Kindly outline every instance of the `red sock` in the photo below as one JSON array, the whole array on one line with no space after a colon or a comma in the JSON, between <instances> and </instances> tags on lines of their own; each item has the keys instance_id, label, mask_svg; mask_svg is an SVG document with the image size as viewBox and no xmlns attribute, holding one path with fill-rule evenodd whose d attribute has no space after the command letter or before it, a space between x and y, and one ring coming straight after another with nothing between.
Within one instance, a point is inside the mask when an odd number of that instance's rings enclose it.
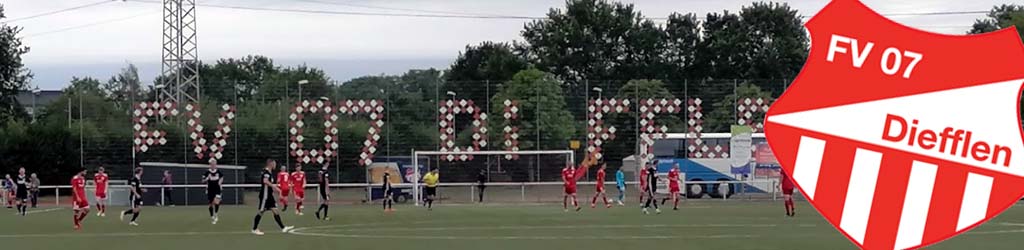
<instances>
[{"instance_id":1,"label":"red sock","mask_svg":"<svg viewBox=\"0 0 1024 250\"><path fill-rule=\"evenodd\" d=\"M86 218L88 214L88 212L83 212L79 214L77 220L79 222L84 221L85 217Z\"/></svg>"},{"instance_id":2,"label":"red sock","mask_svg":"<svg viewBox=\"0 0 1024 250\"><path fill-rule=\"evenodd\" d=\"M296 211L301 212L302 206L303 208L303 203L302 201L298 201L296 204Z\"/></svg>"},{"instance_id":3,"label":"red sock","mask_svg":"<svg viewBox=\"0 0 1024 250\"><path fill-rule=\"evenodd\" d=\"M563 199L563 208L566 209L567 209L567 203L568 205L567 199L568 201L568 196L564 196Z\"/></svg>"},{"instance_id":4,"label":"red sock","mask_svg":"<svg viewBox=\"0 0 1024 250\"><path fill-rule=\"evenodd\" d=\"M606 194L602 194L602 200L603 200L605 205L609 205L609 204Z\"/></svg>"},{"instance_id":5,"label":"red sock","mask_svg":"<svg viewBox=\"0 0 1024 250\"><path fill-rule=\"evenodd\" d=\"M73 214L73 221L76 226L80 225L79 215L77 211L74 213Z\"/></svg>"},{"instance_id":6,"label":"red sock","mask_svg":"<svg viewBox=\"0 0 1024 250\"><path fill-rule=\"evenodd\" d=\"M572 198L572 200L574 207L578 207L579 206L578 203L577 199L574 195Z\"/></svg>"},{"instance_id":7,"label":"red sock","mask_svg":"<svg viewBox=\"0 0 1024 250\"><path fill-rule=\"evenodd\" d=\"M676 196L673 198L674 202L674 207L677 208L679 203L679 198L680 197Z\"/></svg>"},{"instance_id":8,"label":"red sock","mask_svg":"<svg viewBox=\"0 0 1024 250\"><path fill-rule=\"evenodd\" d=\"M596 201L598 197L598 195L595 195L592 199L591 205L592 203L592 205L596 204Z\"/></svg>"}]
</instances>

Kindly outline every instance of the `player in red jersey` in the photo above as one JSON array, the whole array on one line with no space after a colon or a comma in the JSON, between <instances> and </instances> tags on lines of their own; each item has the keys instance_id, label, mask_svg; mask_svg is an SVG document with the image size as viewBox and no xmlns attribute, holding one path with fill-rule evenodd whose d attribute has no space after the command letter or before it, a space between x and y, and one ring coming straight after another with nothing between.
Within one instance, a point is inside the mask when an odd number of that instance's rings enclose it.
<instances>
[{"instance_id":1,"label":"player in red jersey","mask_svg":"<svg viewBox=\"0 0 1024 250\"><path fill-rule=\"evenodd\" d=\"M561 174L564 185L563 208L567 213L568 200L571 196L573 206L574 206L578 212L581 209L578 205L576 194L576 175L574 167L572 164L568 164L563 169Z\"/></svg>"},{"instance_id":2,"label":"player in red jersey","mask_svg":"<svg viewBox=\"0 0 1024 250\"><path fill-rule=\"evenodd\" d=\"M644 206L644 196L648 193L647 190L648 186L646 180L647 182L647 174L646 167L642 167L639 172L640 176L639 178L640 192L638 196L639 198L640 206Z\"/></svg>"},{"instance_id":3,"label":"player in red jersey","mask_svg":"<svg viewBox=\"0 0 1024 250\"><path fill-rule=\"evenodd\" d=\"M78 231L81 227L81 223L89 213L89 204L85 195L85 187L86 183L85 179L86 169L82 168L71 180L71 184L73 191L73 196L72 201L74 216L73 214L74 229Z\"/></svg>"},{"instance_id":4,"label":"player in red jersey","mask_svg":"<svg viewBox=\"0 0 1024 250\"><path fill-rule=\"evenodd\" d=\"M794 189L794 185L791 178L789 174L788 174L784 170L780 171L781 177L781 182L780 184L782 193L783 193L785 207L787 216L791 217L795 216L795 205L792 197Z\"/></svg>"},{"instance_id":5,"label":"player in red jersey","mask_svg":"<svg viewBox=\"0 0 1024 250\"><path fill-rule=\"evenodd\" d=\"M594 157L591 155L584 160L578 168L569 163L566 166L562 171L562 178L564 185L563 208L567 213L568 200L571 196L573 207L574 205L576 211L580 211L576 195L577 181L593 162Z\"/></svg>"},{"instance_id":6,"label":"player in red jersey","mask_svg":"<svg viewBox=\"0 0 1024 250\"><path fill-rule=\"evenodd\" d=\"M607 199L604 187L604 182L606 174L605 169L606 171L607 163L601 163L596 175L596 192L592 200L591 204L591 208L595 208L597 199L600 196L606 207L606 208L610 208L611 206Z\"/></svg>"},{"instance_id":7,"label":"player in red jersey","mask_svg":"<svg viewBox=\"0 0 1024 250\"><path fill-rule=\"evenodd\" d=\"M288 197L290 193L291 186L290 177L286 164L282 164L280 171L277 176L277 183L279 187L280 191L279 201L281 202L283 206L281 211L283 212L287 210L288 206Z\"/></svg>"},{"instance_id":8,"label":"player in red jersey","mask_svg":"<svg viewBox=\"0 0 1024 250\"><path fill-rule=\"evenodd\" d=\"M662 200L663 205L666 200L671 199L673 200L674 207L673 210L678 210L679 199L680 191L680 167L678 163L674 163L667 176L668 180L670 196Z\"/></svg>"},{"instance_id":9,"label":"player in red jersey","mask_svg":"<svg viewBox=\"0 0 1024 250\"><path fill-rule=\"evenodd\" d=\"M294 188L294 194L296 201L296 215L303 215L302 211L303 207L304 195L304 189L306 182L305 172L303 172L301 167L301 163L296 163L295 170L291 174L290 178L291 183Z\"/></svg>"},{"instance_id":10,"label":"player in red jersey","mask_svg":"<svg viewBox=\"0 0 1024 250\"><path fill-rule=\"evenodd\" d=\"M95 191L95 195L97 206L98 212L96 216L105 217L107 198L108 183L109 177L105 172L105 168L101 165L97 170L98 172L94 175Z\"/></svg>"}]
</instances>

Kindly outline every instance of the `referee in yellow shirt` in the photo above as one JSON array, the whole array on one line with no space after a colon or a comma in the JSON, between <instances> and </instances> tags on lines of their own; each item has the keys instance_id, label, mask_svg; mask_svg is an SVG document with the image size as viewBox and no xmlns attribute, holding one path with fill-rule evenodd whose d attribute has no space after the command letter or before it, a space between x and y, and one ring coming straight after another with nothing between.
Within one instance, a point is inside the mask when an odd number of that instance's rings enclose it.
<instances>
[{"instance_id":1,"label":"referee in yellow shirt","mask_svg":"<svg viewBox=\"0 0 1024 250\"><path fill-rule=\"evenodd\" d=\"M432 209L432 205L436 195L437 187L439 180L438 168L434 168L423 177L423 181L426 185L425 190L426 198L425 196L425 201L427 205L428 211Z\"/></svg>"}]
</instances>

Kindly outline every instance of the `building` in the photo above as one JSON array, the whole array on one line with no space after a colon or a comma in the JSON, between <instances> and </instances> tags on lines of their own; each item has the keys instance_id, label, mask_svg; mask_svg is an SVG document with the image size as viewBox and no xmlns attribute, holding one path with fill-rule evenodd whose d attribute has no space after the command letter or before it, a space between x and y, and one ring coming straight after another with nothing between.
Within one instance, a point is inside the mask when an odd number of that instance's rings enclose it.
<instances>
[{"instance_id":1,"label":"building","mask_svg":"<svg viewBox=\"0 0 1024 250\"><path fill-rule=\"evenodd\" d=\"M63 92L59 90L43 90L31 91L25 90L19 92L17 96L17 100L25 109L30 116L34 117L43 109L53 102L59 99Z\"/></svg>"}]
</instances>

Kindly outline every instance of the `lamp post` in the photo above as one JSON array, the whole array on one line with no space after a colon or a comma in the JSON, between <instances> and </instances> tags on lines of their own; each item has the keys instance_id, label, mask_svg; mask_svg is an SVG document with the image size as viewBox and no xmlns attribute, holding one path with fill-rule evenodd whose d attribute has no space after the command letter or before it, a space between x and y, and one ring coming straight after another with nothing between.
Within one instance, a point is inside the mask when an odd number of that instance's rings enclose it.
<instances>
[{"instance_id":1,"label":"lamp post","mask_svg":"<svg viewBox=\"0 0 1024 250\"><path fill-rule=\"evenodd\" d=\"M166 86L163 84L159 83L154 85L155 89L153 99L156 100L159 96L159 92Z\"/></svg>"},{"instance_id":2,"label":"lamp post","mask_svg":"<svg viewBox=\"0 0 1024 250\"><path fill-rule=\"evenodd\" d=\"M37 103L37 99L41 92L37 85L32 91L31 91L33 95L32 102L32 113L31 111L32 118L32 122L35 122L38 112Z\"/></svg>"},{"instance_id":3,"label":"lamp post","mask_svg":"<svg viewBox=\"0 0 1024 250\"><path fill-rule=\"evenodd\" d=\"M454 116L452 120L453 136L455 136L456 135L458 131L457 130L456 121L457 115L455 118ZM447 91L446 94L447 95L451 97L450 100L454 102L455 102L456 94L457 96L456 92L451 91Z\"/></svg>"},{"instance_id":4,"label":"lamp post","mask_svg":"<svg viewBox=\"0 0 1024 250\"><path fill-rule=\"evenodd\" d=\"M300 103L302 100L302 85L308 84L309 82L310 81L304 79L297 82L298 84L298 93Z\"/></svg>"}]
</instances>

